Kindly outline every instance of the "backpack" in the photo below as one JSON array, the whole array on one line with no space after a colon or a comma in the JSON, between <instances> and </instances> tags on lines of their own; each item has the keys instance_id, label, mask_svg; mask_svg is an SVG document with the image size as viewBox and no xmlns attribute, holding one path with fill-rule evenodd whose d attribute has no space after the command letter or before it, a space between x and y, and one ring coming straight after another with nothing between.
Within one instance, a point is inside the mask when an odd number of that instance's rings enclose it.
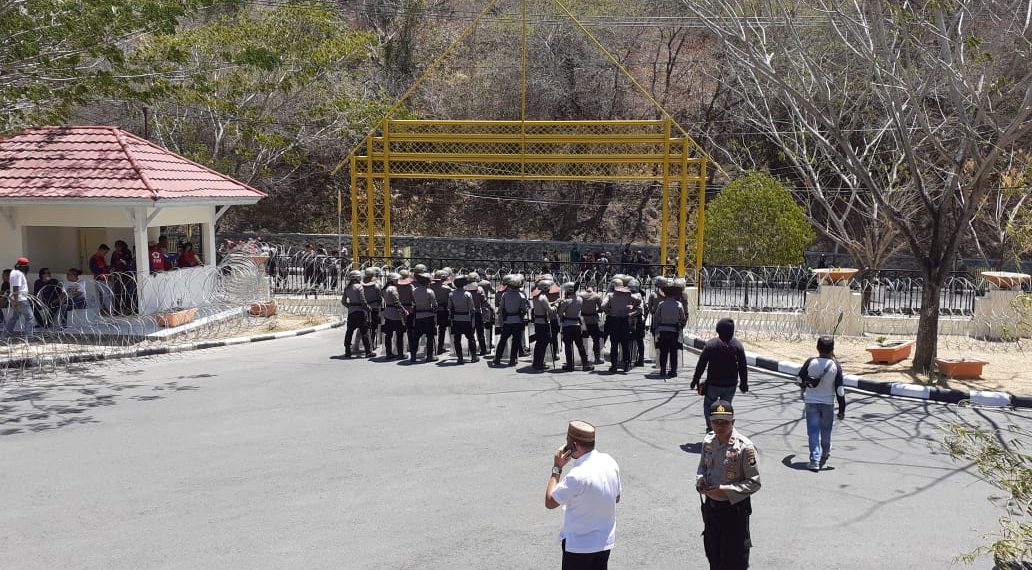
<instances>
[{"instance_id":1,"label":"backpack","mask_svg":"<svg viewBox=\"0 0 1032 570\"><path fill-rule=\"evenodd\" d=\"M803 388L813 388L819 385L824 376L830 371L831 367L835 362L835 359L829 359L828 363L820 374L816 377L810 376L808 371L813 358L809 358L803 365L799 372L800 383Z\"/></svg>"}]
</instances>

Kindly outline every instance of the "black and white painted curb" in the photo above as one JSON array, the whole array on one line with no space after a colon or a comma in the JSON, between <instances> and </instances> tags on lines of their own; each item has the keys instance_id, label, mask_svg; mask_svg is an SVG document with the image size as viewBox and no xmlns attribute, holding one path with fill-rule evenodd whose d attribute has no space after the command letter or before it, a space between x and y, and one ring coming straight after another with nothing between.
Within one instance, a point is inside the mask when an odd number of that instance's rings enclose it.
<instances>
[{"instance_id":1,"label":"black and white painted curb","mask_svg":"<svg viewBox=\"0 0 1032 570\"><path fill-rule=\"evenodd\" d=\"M211 348L215 348L305 335L343 326L347 322L341 320L305 328L253 336L231 338L140 349L128 349L100 352L38 357L28 357L0 362L0 367L8 369L17 368L30 368L132 358L171 354Z\"/></svg>"},{"instance_id":2,"label":"black and white painted curb","mask_svg":"<svg viewBox=\"0 0 1032 570\"><path fill-rule=\"evenodd\" d=\"M843 376L845 385L867 392L883 395L928 400L955 404L965 400L974 405L997 407L1032 408L1032 396L1011 394L1006 392L946 389L937 387L914 384L882 382L870 380L856 375L847 374ZM781 361L746 351L747 363L753 367L796 377L803 363ZM694 335L685 334L685 345L700 350L705 346L706 340Z\"/></svg>"}]
</instances>

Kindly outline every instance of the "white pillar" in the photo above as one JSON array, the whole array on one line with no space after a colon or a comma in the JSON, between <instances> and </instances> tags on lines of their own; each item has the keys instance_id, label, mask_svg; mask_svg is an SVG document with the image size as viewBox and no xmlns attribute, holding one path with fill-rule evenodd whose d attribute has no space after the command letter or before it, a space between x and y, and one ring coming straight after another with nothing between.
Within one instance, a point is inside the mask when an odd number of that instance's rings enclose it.
<instances>
[{"instance_id":1,"label":"white pillar","mask_svg":"<svg viewBox=\"0 0 1032 570\"><path fill-rule=\"evenodd\" d=\"M155 311L157 306L157 300L153 298L153 291L148 287L149 273L148 239L147 226L147 208L134 208L133 229L136 267L137 294L140 314L147 314Z\"/></svg>"},{"instance_id":2,"label":"white pillar","mask_svg":"<svg viewBox=\"0 0 1032 570\"><path fill-rule=\"evenodd\" d=\"M214 208L211 208L209 222L201 224L201 231L203 244L202 260L205 265L215 265L217 261L216 252L217 247L215 235L214 214Z\"/></svg>"}]
</instances>

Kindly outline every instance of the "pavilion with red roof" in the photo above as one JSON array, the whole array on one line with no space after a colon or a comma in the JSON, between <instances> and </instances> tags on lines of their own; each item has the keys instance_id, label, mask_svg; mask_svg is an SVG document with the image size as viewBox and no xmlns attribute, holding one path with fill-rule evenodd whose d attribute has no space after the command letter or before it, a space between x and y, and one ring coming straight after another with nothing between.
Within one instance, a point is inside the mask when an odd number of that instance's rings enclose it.
<instances>
[{"instance_id":1,"label":"pavilion with red roof","mask_svg":"<svg viewBox=\"0 0 1032 570\"><path fill-rule=\"evenodd\" d=\"M88 267L87 261L101 242L110 245L119 238L135 247L141 313L153 312L178 304L189 307L191 299L162 299L145 293L162 289L155 280L205 281L214 268L216 249L214 225L229 206L255 204L266 194L116 127L98 126L34 127L8 137L0 137L0 267L11 267L18 256L30 257L33 271L45 265L61 276L68 267ZM193 274L173 272L151 276L146 263L147 243L156 241L161 226L200 224L201 230L201 257L206 266ZM192 287L176 285L186 292Z\"/></svg>"}]
</instances>

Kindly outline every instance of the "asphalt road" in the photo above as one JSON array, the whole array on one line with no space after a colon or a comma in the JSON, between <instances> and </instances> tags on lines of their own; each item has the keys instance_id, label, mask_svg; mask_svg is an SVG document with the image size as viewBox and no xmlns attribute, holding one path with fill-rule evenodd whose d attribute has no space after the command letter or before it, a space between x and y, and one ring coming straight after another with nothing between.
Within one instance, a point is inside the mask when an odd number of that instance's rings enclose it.
<instances>
[{"instance_id":1,"label":"asphalt road","mask_svg":"<svg viewBox=\"0 0 1032 570\"><path fill-rule=\"evenodd\" d=\"M342 330L314 335L150 359L94 365L7 382L0 391L0 563L3 569L278 568L557 569L560 554L556 536L562 513L543 508L543 493L555 448L562 444L567 420L585 419L599 426L599 449L613 455L621 466L624 489L611 568L705 568L697 494L691 488L702 433L701 402L686 382L648 379L641 374L531 373L473 365L415 365L339 360ZM995 527L999 512L986 498L995 491L970 466L957 464L935 449L942 423L959 419L984 424L1032 423L1027 414L851 394L848 418L836 426L831 469L815 475L805 470L806 438L796 391L779 379L753 372L751 393L737 396L738 427L759 446L763 487L753 500L754 568L944 568Z\"/></svg>"}]
</instances>

